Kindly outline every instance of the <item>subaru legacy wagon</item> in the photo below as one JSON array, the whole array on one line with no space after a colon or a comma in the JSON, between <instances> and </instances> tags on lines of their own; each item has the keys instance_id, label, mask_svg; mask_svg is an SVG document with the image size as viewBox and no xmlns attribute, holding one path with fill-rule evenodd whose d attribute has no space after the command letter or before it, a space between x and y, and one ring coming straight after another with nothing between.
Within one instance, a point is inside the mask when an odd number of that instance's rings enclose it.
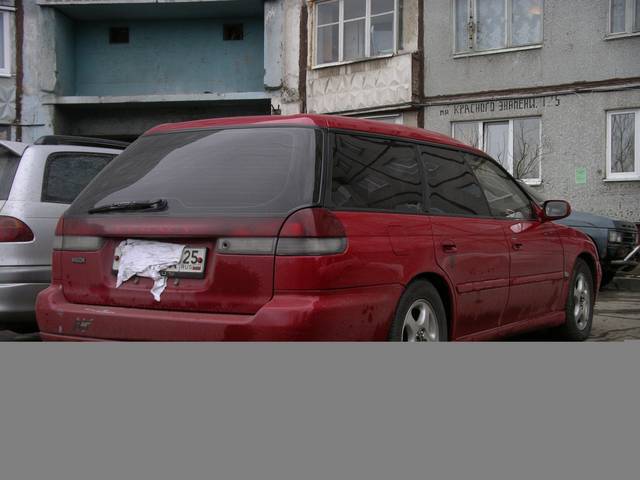
<instances>
[{"instance_id":1,"label":"subaru legacy wagon","mask_svg":"<svg viewBox=\"0 0 640 480\"><path fill-rule=\"evenodd\" d=\"M551 221L570 215L570 206L562 201L535 202L504 169L484 153L444 136L419 129L343 117L303 115L286 117L255 117L206 120L158 126L147 132L110 163L80 195L58 223L51 286L37 297L37 318L43 340L201 341L206 340L364 340L431 341L493 339L529 330L554 327L569 340L583 340L589 335L601 272L595 247L584 234Z\"/></svg>"}]
</instances>

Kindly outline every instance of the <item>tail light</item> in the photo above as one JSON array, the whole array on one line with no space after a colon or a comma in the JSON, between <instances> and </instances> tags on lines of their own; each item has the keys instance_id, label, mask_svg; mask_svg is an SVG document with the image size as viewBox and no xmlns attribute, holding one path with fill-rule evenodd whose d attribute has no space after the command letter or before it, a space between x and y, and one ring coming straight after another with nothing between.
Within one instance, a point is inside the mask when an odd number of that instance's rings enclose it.
<instances>
[{"instance_id":1,"label":"tail light","mask_svg":"<svg viewBox=\"0 0 640 480\"><path fill-rule=\"evenodd\" d=\"M334 214L328 210L319 208L302 209L295 213L287 219L280 233L277 245L276 255L286 256L327 255L342 253L346 250L347 242L344 226Z\"/></svg>"},{"instance_id":2,"label":"tail light","mask_svg":"<svg viewBox=\"0 0 640 480\"><path fill-rule=\"evenodd\" d=\"M25 223L18 219L6 216L0 216L0 242L29 242L34 240L34 235L32 231Z\"/></svg>"},{"instance_id":3,"label":"tail light","mask_svg":"<svg viewBox=\"0 0 640 480\"><path fill-rule=\"evenodd\" d=\"M339 254L345 251L347 247L346 233L343 226L337 217L330 211L319 208L310 208L300 210L289 217L285 222L277 238L265 237L259 238L220 238L217 243L217 249L220 254L260 255L275 254L281 256L310 256Z\"/></svg>"}]
</instances>

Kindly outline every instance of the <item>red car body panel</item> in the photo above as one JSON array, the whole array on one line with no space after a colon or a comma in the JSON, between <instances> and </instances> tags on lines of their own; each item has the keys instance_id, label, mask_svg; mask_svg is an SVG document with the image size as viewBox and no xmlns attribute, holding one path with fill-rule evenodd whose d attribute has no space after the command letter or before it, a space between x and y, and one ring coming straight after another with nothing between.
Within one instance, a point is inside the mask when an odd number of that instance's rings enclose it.
<instances>
[{"instance_id":1,"label":"red car body panel","mask_svg":"<svg viewBox=\"0 0 640 480\"><path fill-rule=\"evenodd\" d=\"M599 286L601 275L595 245L580 232L542 220L542 212L536 207L538 219L532 221L377 212L312 210L312 214L285 218L244 217L168 218L161 216L141 220L127 216L64 217L59 225L58 235L103 237L104 241L99 251L82 252L83 264L72 261L79 253L71 251L54 251L52 285L38 296L36 311L43 340L132 340L136 341L261 340L386 340L399 300L407 285L422 277L437 283L447 309L450 340L486 340L562 323L570 276L579 255L589 263ZM148 294L153 282L144 278L115 287L116 278L112 268L115 247L126 238L154 239L207 248L207 269L203 279L181 279L176 285L170 280L159 304ZM161 134L173 131L239 126L299 125L334 130L364 132L448 146L480 155L485 154L447 137L419 129L341 117L304 115L287 117L255 117L208 120L158 126L145 135ZM332 236L315 229L314 222L334 221L347 240L346 250L340 254L299 256L219 254L215 242L222 237Z\"/></svg>"}]
</instances>

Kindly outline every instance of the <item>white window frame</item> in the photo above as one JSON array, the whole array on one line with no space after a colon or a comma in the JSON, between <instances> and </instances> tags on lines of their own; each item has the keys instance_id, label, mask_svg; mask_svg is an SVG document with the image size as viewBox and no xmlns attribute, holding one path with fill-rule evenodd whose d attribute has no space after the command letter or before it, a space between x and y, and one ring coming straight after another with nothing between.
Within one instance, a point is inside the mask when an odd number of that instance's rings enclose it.
<instances>
[{"instance_id":1,"label":"white window frame","mask_svg":"<svg viewBox=\"0 0 640 480\"><path fill-rule=\"evenodd\" d=\"M512 4L513 0L504 0L505 4L505 46L493 49L484 49L480 50L476 48L477 40L477 5L476 0L466 0L467 4L467 28L465 32L468 39L467 48L463 50L457 50L456 42L457 36L457 29L456 0L451 0L452 24L453 39L452 44L452 50L454 57L465 57L475 55L483 55L513 51L523 50L538 49L542 47L544 39L544 20L545 2L542 0L542 9L541 22L540 41L535 43L512 45ZM473 31L472 35L469 34L468 27L471 22L473 25Z\"/></svg>"},{"instance_id":2,"label":"white window frame","mask_svg":"<svg viewBox=\"0 0 640 480\"><path fill-rule=\"evenodd\" d=\"M388 53L372 56L371 53L371 19L379 16L388 15L391 11L373 15L371 13L371 0L366 0L365 27L365 53L364 57L355 59L344 60L344 0L324 0L315 2L314 7L313 43L314 47L313 58L313 67L315 68L347 64L364 60L388 57L394 55L398 52L399 38L398 38L400 30L399 25L400 0L394 0L393 41L393 46L392 53ZM318 63L318 31L319 27L318 14L318 6L320 5L334 2L339 4L339 15L338 22L329 23L322 26L334 25L338 24L339 36L338 60L333 62ZM346 23L357 20L358 19L348 19ZM357 18L361 20L362 16Z\"/></svg>"},{"instance_id":3,"label":"white window frame","mask_svg":"<svg viewBox=\"0 0 640 480\"><path fill-rule=\"evenodd\" d=\"M455 126L462 124L477 124L478 132L478 139L480 143L476 148L486 152L485 137L485 124L509 122L508 131L508 151L506 160L507 166L503 165L509 173L513 175L514 134L514 121L518 120L535 119L539 120L539 141L540 151L538 165L538 174L536 178L518 179L529 185L542 185L542 161L543 157L542 130L542 116L529 116L527 117L520 117L496 119L461 121L451 122L451 137L455 138Z\"/></svg>"},{"instance_id":4,"label":"white window frame","mask_svg":"<svg viewBox=\"0 0 640 480\"><path fill-rule=\"evenodd\" d=\"M607 140L606 155L606 171L607 173L606 180L611 181L640 181L640 109L624 109L622 110L613 110L607 112L607 132L606 136ZM634 128L635 126L634 139L634 172L611 172L612 150L612 134L611 130L612 126L611 121L613 115L620 114L628 114L633 112L635 116Z\"/></svg>"},{"instance_id":5,"label":"white window frame","mask_svg":"<svg viewBox=\"0 0 640 480\"><path fill-rule=\"evenodd\" d=\"M403 113L399 113L395 114L385 114L369 115L358 117L364 119L374 120L390 124L404 125Z\"/></svg>"},{"instance_id":6,"label":"white window frame","mask_svg":"<svg viewBox=\"0 0 640 480\"><path fill-rule=\"evenodd\" d=\"M0 65L0 77L11 77L11 67L12 63L11 54L11 46L10 23L10 17L12 14L13 9L8 9L0 8L0 16L2 17L3 27L4 59L5 65Z\"/></svg>"},{"instance_id":7,"label":"white window frame","mask_svg":"<svg viewBox=\"0 0 640 480\"><path fill-rule=\"evenodd\" d=\"M636 0L625 0L625 30L621 32L612 32L612 23L613 17L612 13L613 5L613 0L609 0L608 22L607 31L607 37L611 37L615 38L622 37L635 36L640 35L640 25L634 25L635 19Z\"/></svg>"}]
</instances>

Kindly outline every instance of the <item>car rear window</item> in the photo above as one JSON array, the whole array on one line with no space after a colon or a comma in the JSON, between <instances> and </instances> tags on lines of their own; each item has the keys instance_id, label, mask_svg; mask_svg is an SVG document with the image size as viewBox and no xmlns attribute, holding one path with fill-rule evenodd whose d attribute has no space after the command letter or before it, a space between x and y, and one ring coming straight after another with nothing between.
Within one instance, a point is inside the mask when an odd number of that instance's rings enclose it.
<instances>
[{"instance_id":1,"label":"car rear window","mask_svg":"<svg viewBox=\"0 0 640 480\"><path fill-rule=\"evenodd\" d=\"M73 153L56 153L49 156L45 170L42 197L43 202L70 204L76 197L89 183L115 156L89 153L75 152Z\"/></svg>"},{"instance_id":2,"label":"car rear window","mask_svg":"<svg viewBox=\"0 0 640 480\"><path fill-rule=\"evenodd\" d=\"M7 200L11 189L12 185L19 163L19 158L13 155L5 151L0 153L0 200Z\"/></svg>"},{"instance_id":3,"label":"car rear window","mask_svg":"<svg viewBox=\"0 0 640 480\"><path fill-rule=\"evenodd\" d=\"M238 128L174 132L143 136L135 142L105 168L95 180L82 192L69 210L68 215L85 215L92 208L116 203L165 199L168 203L168 209L151 215L196 216L221 213L284 214L298 207L313 204L315 196L317 160L321 157L322 133L316 129L287 127L264 128ZM136 212L126 212L128 216Z\"/></svg>"}]
</instances>

